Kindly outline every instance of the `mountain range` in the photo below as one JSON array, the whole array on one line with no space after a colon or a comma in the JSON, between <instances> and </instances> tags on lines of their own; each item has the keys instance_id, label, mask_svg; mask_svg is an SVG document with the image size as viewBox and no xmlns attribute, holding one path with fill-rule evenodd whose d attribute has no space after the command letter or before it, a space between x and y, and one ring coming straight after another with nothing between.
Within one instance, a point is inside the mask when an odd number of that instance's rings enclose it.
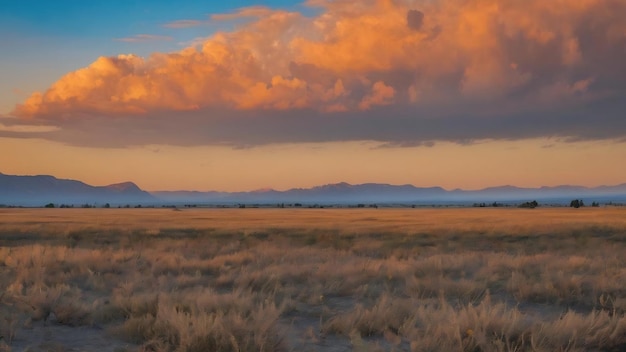
<instances>
[{"instance_id":1,"label":"mountain range","mask_svg":"<svg viewBox=\"0 0 626 352\"><path fill-rule=\"evenodd\" d=\"M621 202L626 201L626 184L590 188L581 186L565 186L530 188L523 188L512 186L491 187L479 190L446 190L440 187L418 187L411 185L395 185L372 183L353 185L346 183L338 183L308 188L296 188L284 191L268 190L229 193L223 192L199 192L179 191L151 192L154 196L165 201L175 202L242 203L268 204L277 203L331 204L355 204L360 203L371 204L375 203L388 204L466 204L489 202L515 203L536 200L546 203L565 204L574 199L587 199L589 203L593 201L604 202Z\"/></svg>"},{"instance_id":2,"label":"mountain range","mask_svg":"<svg viewBox=\"0 0 626 352\"><path fill-rule=\"evenodd\" d=\"M50 203L73 205L115 203L113 204L130 203L151 203L158 200L149 193L140 189L136 184L129 182L114 184L106 186L92 186L80 181L61 179L48 175L26 176L7 175L0 173L0 204L26 206L40 206Z\"/></svg>"},{"instance_id":3,"label":"mountain range","mask_svg":"<svg viewBox=\"0 0 626 352\"><path fill-rule=\"evenodd\" d=\"M106 186L94 186L75 180L59 179L49 175L29 176L7 175L0 173L0 204L23 206L42 206L49 203L75 205L102 205L108 203L112 205L187 205L282 204L322 204L326 205L371 204L395 204L399 205L416 204L462 204L502 202L511 204L533 200L545 203L566 204L573 199L583 199L587 202L626 202L626 183L614 186L587 187L579 186L563 186L532 188L523 188L512 186L491 187L479 190L446 190L440 187L418 187L411 185L395 185L372 183L353 185L344 182L308 188L296 188L284 191L268 189L246 192L226 192L170 191L146 192L130 181Z\"/></svg>"}]
</instances>

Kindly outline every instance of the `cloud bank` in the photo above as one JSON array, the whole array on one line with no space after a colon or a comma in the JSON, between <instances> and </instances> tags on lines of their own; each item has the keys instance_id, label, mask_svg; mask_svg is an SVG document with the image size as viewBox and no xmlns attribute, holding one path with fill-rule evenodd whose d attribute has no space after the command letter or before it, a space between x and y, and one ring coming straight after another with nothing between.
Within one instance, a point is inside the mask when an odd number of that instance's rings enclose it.
<instances>
[{"instance_id":1,"label":"cloud bank","mask_svg":"<svg viewBox=\"0 0 626 352\"><path fill-rule=\"evenodd\" d=\"M244 8L233 14L211 16L215 21L244 18L248 21L233 31L217 33L202 43L173 53L155 53L146 58L130 55L99 58L88 67L66 74L44 92L35 92L13 112L24 121L43 121L63 128L47 135L72 143L110 145L147 143L256 145L270 143L375 140L395 145L412 145L441 140L463 142L479 139L512 139L553 136L575 139L626 138L626 59L626 2L619 0L550 0L509 1L503 0L376 1L310 0L307 5L319 8L316 16L261 7Z\"/></svg>"},{"instance_id":2,"label":"cloud bank","mask_svg":"<svg viewBox=\"0 0 626 352\"><path fill-rule=\"evenodd\" d=\"M0 118L0 132L23 133L41 133L54 132L59 130L59 128L55 126L37 125L28 125L5 123L1 122L2 120Z\"/></svg>"}]
</instances>

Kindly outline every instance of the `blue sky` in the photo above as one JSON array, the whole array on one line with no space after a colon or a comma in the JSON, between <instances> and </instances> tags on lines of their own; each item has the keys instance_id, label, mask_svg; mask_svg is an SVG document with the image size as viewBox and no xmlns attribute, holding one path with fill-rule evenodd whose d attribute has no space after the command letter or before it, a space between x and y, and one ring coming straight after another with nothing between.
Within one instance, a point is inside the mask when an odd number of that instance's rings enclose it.
<instances>
[{"instance_id":1,"label":"blue sky","mask_svg":"<svg viewBox=\"0 0 626 352\"><path fill-rule=\"evenodd\" d=\"M98 1L67 0L49 1L27 0L13 1L3 0L0 9L0 42L2 46L0 57L0 113L5 114L32 92L44 90L66 73L88 65L98 57L130 53L146 56L153 52L166 52L179 50L194 38L209 36L217 30L229 30L232 24L225 23L178 29L168 28L163 25L178 20L207 20L210 15L231 12L241 7L254 6L303 10L304 6L297 0L281 0L259 1L250 0L206 1L122 0ZM119 40L143 34L172 38L167 40L148 40L137 42L127 42Z\"/></svg>"}]
</instances>

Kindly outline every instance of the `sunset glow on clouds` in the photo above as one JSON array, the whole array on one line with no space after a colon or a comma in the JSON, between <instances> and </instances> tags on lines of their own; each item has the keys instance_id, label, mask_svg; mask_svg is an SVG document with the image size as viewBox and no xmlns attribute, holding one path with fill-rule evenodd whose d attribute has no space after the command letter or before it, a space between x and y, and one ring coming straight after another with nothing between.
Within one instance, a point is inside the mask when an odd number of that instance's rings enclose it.
<instances>
[{"instance_id":1,"label":"sunset glow on clouds","mask_svg":"<svg viewBox=\"0 0 626 352\"><path fill-rule=\"evenodd\" d=\"M540 0L518 1L490 0L383 1L311 0L306 3L310 13L259 6L241 8L225 14L213 14L205 19L178 19L161 25L171 31L235 20L236 29L212 33L198 44L172 52L156 52L144 57L132 54L99 57L86 67L67 73L42 92L35 92L16 106L12 114L24 125L52 126L45 138L77 146L110 147L156 144L186 146L221 146L250 147L280 143L309 143L374 141L383 149L431 145L446 141L463 145L477 141L555 138L561 141L622 140L626 137L626 2L619 0ZM137 42L173 39L170 35L132 34L115 40Z\"/></svg>"}]
</instances>

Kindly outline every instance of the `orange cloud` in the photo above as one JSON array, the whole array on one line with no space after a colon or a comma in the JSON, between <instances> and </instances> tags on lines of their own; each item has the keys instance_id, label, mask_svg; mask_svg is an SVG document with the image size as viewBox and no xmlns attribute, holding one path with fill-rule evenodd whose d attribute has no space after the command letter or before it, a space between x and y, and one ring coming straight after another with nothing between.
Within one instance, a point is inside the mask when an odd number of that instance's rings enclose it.
<instances>
[{"instance_id":1,"label":"orange cloud","mask_svg":"<svg viewBox=\"0 0 626 352\"><path fill-rule=\"evenodd\" d=\"M384 82L380 81L372 85L371 93L363 98L363 99L359 104L359 108L362 110L368 110L371 106L378 105L387 105L392 103L395 93L394 87L387 86Z\"/></svg>"},{"instance_id":2,"label":"orange cloud","mask_svg":"<svg viewBox=\"0 0 626 352\"><path fill-rule=\"evenodd\" d=\"M487 102L492 105L514 96L523 97L519 102L546 101L537 97L545 92L556 100L554 104L584 95L611 94L610 90L623 92L626 66L616 55L626 42L625 2L618 0L532 0L526 1L488 0L394 1L390 0L350 1L310 0L307 5L321 7L320 15L307 17L300 13L257 7L244 8L232 14L211 16L216 21L246 18L250 21L233 32L215 34L198 46L192 46L175 53L156 53L146 58L129 55L102 57L87 67L67 74L45 91L34 93L14 110L15 115L25 118L71 119L86 115L132 115L160 111L184 111L214 108L237 110L272 110L311 109L323 112L370 110L382 106L445 106L451 98L461 102ZM184 21L171 26L185 26L198 24Z\"/></svg>"}]
</instances>

